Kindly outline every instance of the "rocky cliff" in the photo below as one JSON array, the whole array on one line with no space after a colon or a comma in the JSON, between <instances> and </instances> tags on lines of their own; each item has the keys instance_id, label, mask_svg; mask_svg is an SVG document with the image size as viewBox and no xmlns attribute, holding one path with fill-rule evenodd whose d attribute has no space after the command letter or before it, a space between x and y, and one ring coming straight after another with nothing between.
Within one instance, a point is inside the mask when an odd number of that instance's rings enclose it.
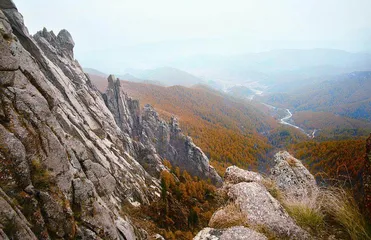
<instances>
[{"instance_id":1,"label":"rocky cliff","mask_svg":"<svg viewBox=\"0 0 371 240\"><path fill-rule=\"evenodd\" d=\"M147 104L142 111L140 111L139 102L128 97L121 88L119 79L117 79L111 74L108 79L109 84L103 96L107 106L111 110L118 125L122 131L128 134L131 138L135 139L156 154L165 159L169 160L172 165L177 166L195 176L205 179L210 179L215 185L220 186L222 182L221 178L213 167L209 165L209 160L199 147L194 144L191 138L183 134L179 126L178 120L173 116L168 123L160 118L158 114L153 107Z\"/></svg>"},{"instance_id":2,"label":"rocky cliff","mask_svg":"<svg viewBox=\"0 0 371 240\"><path fill-rule=\"evenodd\" d=\"M0 0L0 7L0 188L0 236L5 239L59 239L63 238L94 239L144 239L148 237L145 231L135 226L130 220L130 216L121 210L122 204L127 203L134 205L147 204L156 200L160 195L158 174L165 168L162 164L163 157L202 178L209 178L218 185L222 181L213 168L209 166L207 157L203 153L190 139L181 134L175 119L170 124L162 121L154 110L148 106L141 114L138 102L129 98L120 91L119 82L112 76L108 79L109 87L103 96L92 85L73 55L74 42L68 31L62 30L57 35L44 29L32 36L28 32L21 15L11 0Z\"/></svg>"}]
</instances>

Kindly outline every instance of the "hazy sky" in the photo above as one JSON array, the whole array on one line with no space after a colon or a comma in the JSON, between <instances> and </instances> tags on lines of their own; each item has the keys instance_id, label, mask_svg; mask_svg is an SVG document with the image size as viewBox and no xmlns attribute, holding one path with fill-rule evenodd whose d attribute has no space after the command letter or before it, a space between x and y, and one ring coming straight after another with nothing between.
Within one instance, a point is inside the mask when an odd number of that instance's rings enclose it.
<instances>
[{"instance_id":1,"label":"hazy sky","mask_svg":"<svg viewBox=\"0 0 371 240\"><path fill-rule=\"evenodd\" d=\"M150 67L163 64L175 58L195 54L238 54L282 48L336 48L351 51L371 51L371 0L133 0L129 1L125 0L66 0L62 1L42 0L15 0L16 5L25 18L25 22L32 34L44 27L57 33L64 28L71 33L75 41L75 56L83 66L96 68L108 72L119 72L128 67Z\"/></svg>"}]
</instances>

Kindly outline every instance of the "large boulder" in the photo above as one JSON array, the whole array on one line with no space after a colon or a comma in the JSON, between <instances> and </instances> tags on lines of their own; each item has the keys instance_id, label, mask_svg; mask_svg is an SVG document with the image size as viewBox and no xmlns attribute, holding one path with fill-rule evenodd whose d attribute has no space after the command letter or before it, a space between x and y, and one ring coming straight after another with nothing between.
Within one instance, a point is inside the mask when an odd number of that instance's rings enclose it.
<instances>
[{"instance_id":1,"label":"large boulder","mask_svg":"<svg viewBox=\"0 0 371 240\"><path fill-rule=\"evenodd\" d=\"M232 186L229 190L228 195L233 202L238 206L245 217L249 225L257 227L263 226L279 236L284 237L289 237L292 239L309 239L309 234L298 226L297 226L295 222L289 215L277 199L272 196L263 185L255 182L242 182Z\"/></svg>"},{"instance_id":2,"label":"large boulder","mask_svg":"<svg viewBox=\"0 0 371 240\"><path fill-rule=\"evenodd\" d=\"M288 200L295 201L303 201L314 198L317 196L319 190L314 177L301 162L301 161L295 158L286 151L282 151L277 153L274 157L274 161L275 165L271 170L271 179L275 182L277 186L285 195Z\"/></svg>"}]
</instances>

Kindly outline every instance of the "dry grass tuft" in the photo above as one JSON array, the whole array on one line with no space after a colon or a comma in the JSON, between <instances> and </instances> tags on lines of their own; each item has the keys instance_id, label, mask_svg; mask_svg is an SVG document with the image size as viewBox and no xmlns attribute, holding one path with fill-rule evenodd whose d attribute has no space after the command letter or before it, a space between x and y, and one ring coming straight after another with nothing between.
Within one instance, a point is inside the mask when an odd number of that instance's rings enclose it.
<instances>
[{"instance_id":1,"label":"dry grass tuft","mask_svg":"<svg viewBox=\"0 0 371 240\"><path fill-rule=\"evenodd\" d=\"M271 195L281 203L283 202L284 198L284 197L280 189L279 189L274 181L268 178L265 178L262 182L262 183L266 188Z\"/></svg>"},{"instance_id":2,"label":"dry grass tuft","mask_svg":"<svg viewBox=\"0 0 371 240\"><path fill-rule=\"evenodd\" d=\"M321 210L317 207L313 207L309 205L307 205L303 203L296 203L298 204L285 205L285 208L291 217L294 218L298 225L305 229L311 229L312 231L319 230L317 229L323 227L324 223L324 215Z\"/></svg>"},{"instance_id":3,"label":"dry grass tuft","mask_svg":"<svg viewBox=\"0 0 371 240\"><path fill-rule=\"evenodd\" d=\"M370 233L367 232L367 227L366 222L362 214L361 214L357 204L351 193L340 187L331 187L321 190L319 200L321 204L323 210L330 219L341 226L347 233L351 239L371 239Z\"/></svg>"},{"instance_id":4,"label":"dry grass tuft","mask_svg":"<svg viewBox=\"0 0 371 240\"><path fill-rule=\"evenodd\" d=\"M320 189L318 196L311 199L302 199L299 201L285 199L283 205L289 214L297 223L301 227L308 230L314 234L320 234L326 232L334 227L338 228L348 235L350 239L371 239L370 234L367 230L367 225L363 216L360 212L357 203L350 192L341 187L328 187Z\"/></svg>"},{"instance_id":5,"label":"dry grass tuft","mask_svg":"<svg viewBox=\"0 0 371 240\"><path fill-rule=\"evenodd\" d=\"M290 157L291 158L289 158L286 160L288 164L292 167L296 167L297 165L297 163L295 159Z\"/></svg>"},{"instance_id":6,"label":"dry grass tuft","mask_svg":"<svg viewBox=\"0 0 371 240\"><path fill-rule=\"evenodd\" d=\"M248 223L246 218L242 212L241 212L240 208L233 203L229 203L229 204L219 210L214 214L210 220L209 225L210 227L215 228L227 228L235 226L248 226Z\"/></svg>"}]
</instances>

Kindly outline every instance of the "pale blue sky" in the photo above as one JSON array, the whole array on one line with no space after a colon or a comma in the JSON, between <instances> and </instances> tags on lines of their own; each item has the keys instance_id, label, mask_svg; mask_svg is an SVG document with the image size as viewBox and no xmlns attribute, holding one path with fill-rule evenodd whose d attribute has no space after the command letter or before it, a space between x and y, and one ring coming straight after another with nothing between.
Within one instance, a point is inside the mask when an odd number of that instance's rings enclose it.
<instances>
[{"instance_id":1,"label":"pale blue sky","mask_svg":"<svg viewBox=\"0 0 371 240\"><path fill-rule=\"evenodd\" d=\"M334 48L352 51L371 51L371 0L363 0L227 0L107 0L103 1L91 0L66 0L62 1L42 0L15 0L16 5L24 17L30 32L34 33L44 27L57 33L64 28L70 31L76 43L75 56L83 66L92 67L109 72L117 72L128 67L151 67L164 64L172 59L193 54L236 54L282 48Z\"/></svg>"}]
</instances>

